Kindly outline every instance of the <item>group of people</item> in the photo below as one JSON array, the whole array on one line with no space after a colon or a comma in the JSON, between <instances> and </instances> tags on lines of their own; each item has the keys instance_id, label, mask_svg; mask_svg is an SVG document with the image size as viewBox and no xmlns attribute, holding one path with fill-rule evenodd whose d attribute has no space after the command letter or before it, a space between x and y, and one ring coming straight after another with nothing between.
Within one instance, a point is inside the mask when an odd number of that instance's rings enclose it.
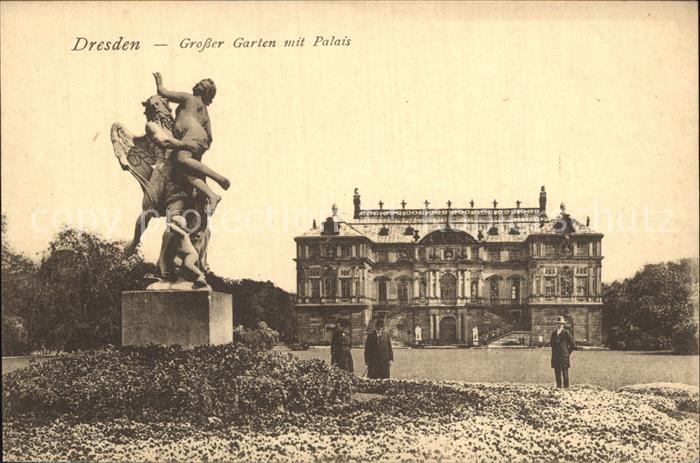
<instances>
[{"instance_id":1,"label":"group of people","mask_svg":"<svg viewBox=\"0 0 700 463\"><path fill-rule=\"evenodd\" d=\"M384 328L384 320L378 319L374 323L375 329L367 334L364 350L364 358L367 368L366 372L368 378L375 379L390 378L390 367L393 360L393 353L390 335ZM569 388L569 381L570 355L576 348L573 337L569 331L565 328L567 323L565 318L561 316L556 320L557 327L551 334L550 344L551 348L551 366L554 370L557 388ZM351 350L352 343L350 334L347 330L347 323L337 320L331 342L331 363L348 372L354 372Z\"/></svg>"},{"instance_id":2,"label":"group of people","mask_svg":"<svg viewBox=\"0 0 700 463\"><path fill-rule=\"evenodd\" d=\"M367 377L373 379L390 378L390 366L393 361L393 351L389 334L384 328L384 320L379 319L374 322L374 330L367 334L364 351L364 357ZM331 364L335 365L339 368L349 372L354 372L353 361L351 353L351 337L347 330L347 325L345 321L336 320L335 330L331 339Z\"/></svg>"}]
</instances>

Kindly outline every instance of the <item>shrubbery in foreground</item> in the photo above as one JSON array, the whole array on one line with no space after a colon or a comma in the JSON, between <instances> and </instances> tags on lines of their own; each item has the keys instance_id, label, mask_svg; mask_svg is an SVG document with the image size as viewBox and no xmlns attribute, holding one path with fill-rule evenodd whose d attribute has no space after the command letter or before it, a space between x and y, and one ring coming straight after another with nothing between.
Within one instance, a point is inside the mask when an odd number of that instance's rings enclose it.
<instances>
[{"instance_id":1,"label":"shrubbery in foreground","mask_svg":"<svg viewBox=\"0 0 700 463\"><path fill-rule=\"evenodd\" d=\"M200 421L212 417L226 421L246 420L248 415L279 409L307 412L348 400L353 388L353 377L318 360L299 360L288 354L252 350L236 344L221 346L204 346L186 350L153 346L116 349L110 348L74 354L60 355L56 358L3 376L3 419L31 416L41 421L66 416L73 420L124 418L152 421L183 420Z\"/></svg>"},{"instance_id":2,"label":"shrubbery in foreground","mask_svg":"<svg viewBox=\"0 0 700 463\"><path fill-rule=\"evenodd\" d=\"M357 379L321 361L303 361L276 352L254 351L235 344L184 351L174 348L108 349L64 356L4 376L3 459L30 461L214 461L363 462L367 461L520 462L688 462L698 460L698 418L679 412L680 404L667 397L697 397L692 387L664 384L640 385L617 392L590 386L577 386L559 391L550 386L519 384L467 384L453 382Z\"/></svg>"}]
</instances>

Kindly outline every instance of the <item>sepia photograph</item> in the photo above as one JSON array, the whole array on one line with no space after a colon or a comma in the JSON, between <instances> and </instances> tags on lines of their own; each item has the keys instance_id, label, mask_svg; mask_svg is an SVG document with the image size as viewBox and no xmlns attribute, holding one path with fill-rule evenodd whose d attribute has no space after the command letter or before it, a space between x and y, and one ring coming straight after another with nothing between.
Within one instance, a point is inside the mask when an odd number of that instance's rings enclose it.
<instances>
[{"instance_id":1,"label":"sepia photograph","mask_svg":"<svg viewBox=\"0 0 700 463\"><path fill-rule=\"evenodd\" d=\"M0 162L2 233L2 462L338 462L694 463L700 461L699 250L700 246L698 40L697 2L539 1L284 1L280 2L160 1L0 1Z\"/></svg>"}]
</instances>

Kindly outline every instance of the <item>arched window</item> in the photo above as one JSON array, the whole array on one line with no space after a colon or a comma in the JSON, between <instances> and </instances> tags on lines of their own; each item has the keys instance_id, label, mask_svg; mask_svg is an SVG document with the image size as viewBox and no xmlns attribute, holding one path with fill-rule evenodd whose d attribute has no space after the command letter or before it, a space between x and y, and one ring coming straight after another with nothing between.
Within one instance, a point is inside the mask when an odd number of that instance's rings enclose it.
<instances>
[{"instance_id":1,"label":"arched window","mask_svg":"<svg viewBox=\"0 0 700 463\"><path fill-rule=\"evenodd\" d=\"M440 285L441 299L443 304L452 305L456 304L456 276L450 273L446 273L440 277Z\"/></svg>"},{"instance_id":2,"label":"arched window","mask_svg":"<svg viewBox=\"0 0 700 463\"><path fill-rule=\"evenodd\" d=\"M399 305L402 306L408 305L410 297L409 292L410 284L410 280L406 279L400 279L398 282L397 292Z\"/></svg>"},{"instance_id":3,"label":"arched window","mask_svg":"<svg viewBox=\"0 0 700 463\"><path fill-rule=\"evenodd\" d=\"M512 305L513 304L519 304L520 302L520 280L514 278L511 282L511 292L510 296Z\"/></svg>"},{"instance_id":4,"label":"arched window","mask_svg":"<svg viewBox=\"0 0 700 463\"><path fill-rule=\"evenodd\" d=\"M491 304L498 304L499 302L499 280L495 279L493 279L489 281L489 300Z\"/></svg>"},{"instance_id":5,"label":"arched window","mask_svg":"<svg viewBox=\"0 0 700 463\"><path fill-rule=\"evenodd\" d=\"M388 284L387 280L383 279L381 279L377 281L377 285L378 303L381 304L386 304L387 302Z\"/></svg>"}]
</instances>

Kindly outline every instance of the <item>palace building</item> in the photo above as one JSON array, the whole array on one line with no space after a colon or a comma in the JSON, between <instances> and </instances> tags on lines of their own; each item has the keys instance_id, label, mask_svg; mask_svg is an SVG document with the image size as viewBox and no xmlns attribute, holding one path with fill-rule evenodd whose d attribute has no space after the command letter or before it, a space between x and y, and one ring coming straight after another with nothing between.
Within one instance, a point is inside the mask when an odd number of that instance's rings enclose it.
<instances>
[{"instance_id":1,"label":"palace building","mask_svg":"<svg viewBox=\"0 0 700 463\"><path fill-rule=\"evenodd\" d=\"M592 230L569 215L562 204L560 214L550 220L546 211L547 197L543 186L539 195L539 207L522 207L519 200L513 208L498 207L496 200L490 208L475 208L472 200L467 208L454 208L449 200L444 208L431 208L428 201L420 209L407 209L404 201L399 209L386 209L381 201L378 209L362 209L360 194L355 190L353 219L341 219L334 204L331 217L295 239L297 247L297 297L296 310L299 341L313 343L329 342L335 320L344 320L349 326L353 344L362 344L375 319L383 317L395 340L410 344L415 342L416 326L420 326L422 342L436 344L471 344L473 335L491 341L514 335L530 340L542 337L546 343L559 315L565 316L577 342L600 346L602 340L601 243L603 235Z\"/></svg>"}]
</instances>

